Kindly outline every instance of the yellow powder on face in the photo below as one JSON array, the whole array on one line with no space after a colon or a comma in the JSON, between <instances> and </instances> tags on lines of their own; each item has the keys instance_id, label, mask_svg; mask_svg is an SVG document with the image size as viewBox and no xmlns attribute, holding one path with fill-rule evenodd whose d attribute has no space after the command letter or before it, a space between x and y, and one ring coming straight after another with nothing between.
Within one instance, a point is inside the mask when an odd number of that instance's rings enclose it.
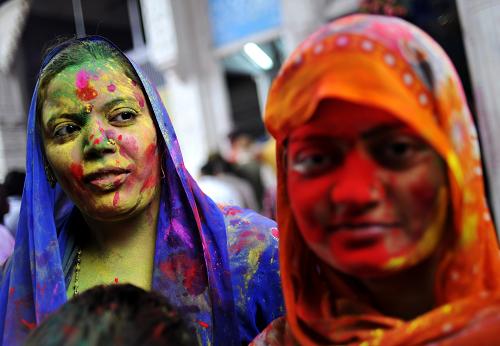
<instances>
[{"instance_id":1,"label":"yellow powder on face","mask_svg":"<svg viewBox=\"0 0 500 346\"><path fill-rule=\"evenodd\" d=\"M392 270L397 269L401 267L407 262L407 258L404 256L400 256L398 257L392 258L388 261L384 267L386 269Z\"/></svg>"}]
</instances>

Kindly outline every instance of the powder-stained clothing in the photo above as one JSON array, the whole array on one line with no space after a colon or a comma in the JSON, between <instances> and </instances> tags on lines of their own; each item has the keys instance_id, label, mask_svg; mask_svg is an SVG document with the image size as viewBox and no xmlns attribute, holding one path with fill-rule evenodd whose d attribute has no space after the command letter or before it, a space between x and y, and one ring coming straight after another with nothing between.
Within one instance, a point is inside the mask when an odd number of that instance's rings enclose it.
<instances>
[{"instance_id":1,"label":"powder-stained clothing","mask_svg":"<svg viewBox=\"0 0 500 346\"><path fill-rule=\"evenodd\" d=\"M165 153L162 163L162 187L154 262L152 289L162 293L186 318L194 323L199 343L203 345L237 345L246 344L271 321L283 313L283 304L279 278L276 230L274 222L251 211L238 208L218 206L201 191L184 166L178 142L167 113L154 87L138 68L134 65L148 99L157 128L160 148ZM78 217L79 212L57 184L55 188L50 187L44 171L41 136L36 127L36 94L35 90L28 119L27 170L15 250L3 279L0 296L0 345L13 346L21 344L27 333L66 301L67 282L73 271L77 243L69 225ZM58 46L44 61L42 68L63 48ZM104 40L98 36L80 40Z\"/></svg>"},{"instance_id":2,"label":"powder-stained clothing","mask_svg":"<svg viewBox=\"0 0 500 346\"><path fill-rule=\"evenodd\" d=\"M0 224L0 266L4 265L4 264L11 255L13 251L15 242L14 239L10 233L10 231L4 226Z\"/></svg>"},{"instance_id":3,"label":"powder-stained clothing","mask_svg":"<svg viewBox=\"0 0 500 346\"><path fill-rule=\"evenodd\" d=\"M385 315L377 310L369 299L350 281L317 258L306 245L297 228L287 193L285 169L282 160L278 160L278 222L280 229L280 266L287 313L286 319L277 320L255 340L254 345L313 345L319 342L323 345L500 345L500 256L495 231L486 202L477 134L457 75L447 56L437 44L418 28L398 18L367 15L352 15L327 24L302 43L285 63L273 84L268 99L265 117L266 126L277 140L277 156L282 158L289 133L310 119L321 99L333 98L384 110L414 129L443 159L447 167L452 213L452 234L435 274L434 309L409 321Z\"/></svg>"}]
</instances>

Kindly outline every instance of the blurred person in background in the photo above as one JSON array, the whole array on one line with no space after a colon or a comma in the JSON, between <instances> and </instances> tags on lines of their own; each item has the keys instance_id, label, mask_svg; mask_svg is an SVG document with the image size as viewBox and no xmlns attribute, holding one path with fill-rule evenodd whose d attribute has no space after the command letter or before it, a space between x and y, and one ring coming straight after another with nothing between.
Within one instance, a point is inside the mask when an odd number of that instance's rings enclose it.
<instances>
[{"instance_id":1,"label":"blurred person in background","mask_svg":"<svg viewBox=\"0 0 500 346\"><path fill-rule=\"evenodd\" d=\"M150 292L129 284L117 284L105 286L96 286L69 301L46 319L35 329L30 333L24 345L29 346L103 346L107 345L122 346L158 346L162 345L183 346L191 346L197 343L195 331L160 293Z\"/></svg>"},{"instance_id":2,"label":"blurred person in background","mask_svg":"<svg viewBox=\"0 0 500 346\"><path fill-rule=\"evenodd\" d=\"M0 301L0 335L3 345L18 345L25 339L28 332L69 299L94 286L116 282L133 284L146 290L154 290L164 295L194 326L198 343L204 345L246 344L271 321L283 313L278 264L277 240L274 235L275 223L250 210L232 206L219 207L202 192L185 167L175 133L167 113L153 85L112 43L102 37L92 36L65 41L48 52L44 58L28 117L28 132L26 178L15 250L3 276Z\"/></svg>"},{"instance_id":3,"label":"blurred person in background","mask_svg":"<svg viewBox=\"0 0 500 346\"><path fill-rule=\"evenodd\" d=\"M11 255L13 251L14 247L14 239L9 230L5 226L2 221L0 224L0 269ZM9 211L9 205L7 199L5 186L2 184L0 184L0 220L4 220L5 216ZM1 274L0 277L1 280Z\"/></svg>"},{"instance_id":4,"label":"blurred person in background","mask_svg":"<svg viewBox=\"0 0 500 346\"><path fill-rule=\"evenodd\" d=\"M265 188L262 176L260 163L257 159L257 153L254 139L248 134L239 130L233 130L228 136L231 146L231 152L229 161L233 165L236 174L247 181L252 187L256 198L259 212L262 208Z\"/></svg>"},{"instance_id":5,"label":"blurred person in background","mask_svg":"<svg viewBox=\"0 0 500 346\"><path fill-rule=\"evenodd\" d=\"M21 204L22 195L24 184L25 176L25 172L20 170L12 170L7 173L4 182L5 188L9 205L9 211L4 217L4 223L14 237L17 230L18 223Z\"/></svg>"},{"instance_id":6,"label":"blurred person in background","mask_svg":"<svg viewBox=\"0 0 500 346\"><path fill-rule=\"evenodd\" d=\"M322 27L303 42L287 60L273 84L267 100L265 124L277 141L278 173L278 222L280 229L280 267L287 317L276 320L254 341L253 345L496 345L500 343L500 256L497 238L485 196L478 137L458 76L445 52L423 31L401 19L368 15L354 15L339 19Z\"/></svg>"},{"instance_id":7,"label":"blurred person in background","mask_svg":"<svg viewBox=\"0 0 500 346\"><path fill-rule=\"evenodd\" d=\"M212 153L205 164L201 167L201 176L197 181L203 191L217 203L237 205L249 209L257 210L258 206L255 195L251 185L245 180L236 175L233 165L222 157L221 153Z\"/></svg>"}]
</instances>

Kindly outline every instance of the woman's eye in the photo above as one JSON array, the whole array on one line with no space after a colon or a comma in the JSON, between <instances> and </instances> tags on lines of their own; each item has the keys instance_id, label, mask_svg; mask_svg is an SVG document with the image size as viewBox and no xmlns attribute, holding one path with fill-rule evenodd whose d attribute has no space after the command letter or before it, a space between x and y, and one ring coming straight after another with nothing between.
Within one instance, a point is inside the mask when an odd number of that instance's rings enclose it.
<instances>
[{"instance_id":1,"label":"woman's eye","mask_svg":"<svg viewBox=\"0 0 500 346\"><path fill-rule=\"evenodd\" d=\"M57 127L54 132L54 137L59 138L63 138L72 134L80 130L80 127L76 125L70 124L66 125L65 125Z\"/></svg>"},{"instance_id":2,"label":"woman's eye","mask_svg":"<svg viewBox=\"0 0 500 346\"><path fill-rule=\"evenodd\" d=\"M291 160L291 169L299 173L306 175L312 175L321 173L335 166L336 161L335 156L328 153L304 153L298 155Z\"/></svg>"},{"instance_id":3,"label":"woman's eye","mask_svg":"<svg viewBox=\"0 0 500 346\"><path fill-rule=\"evenodd\" d=\"M110 118L110 122L121 123L126 123L136 118L136 113L132 111L123 111L115 115Z\"/></svg>"},{"instance_id":4,"label":"woman's eye","mask_svg":"<svg viewBox=\"0 0 500 346\"><path fill-rule=\"evenodd\" d=\"M409 167L415 162L421 152L426 147L418 141L408 138L389 140L385 142L379 143L373 146L371 152L375 160L384 167L397 170Z\"/></svg>"}]
</instances>

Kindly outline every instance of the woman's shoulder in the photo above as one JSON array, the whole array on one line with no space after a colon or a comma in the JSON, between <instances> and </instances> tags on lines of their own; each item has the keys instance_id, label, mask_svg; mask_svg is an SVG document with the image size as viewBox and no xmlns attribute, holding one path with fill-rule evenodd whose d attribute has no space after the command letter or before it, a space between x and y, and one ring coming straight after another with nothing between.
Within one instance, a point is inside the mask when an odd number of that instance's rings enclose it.
<instances>
[{"instance_id":1,"label":"woman's shoulder","mask_svg":"<svg viewBox=\"0 0 500 346\"><path fill-rule=\"evenodd\" d=\"M251 243L255 245L264 243L277 246L278 238L278 231L276 222L250 209L245 209L238 206L226 205L219 205L224 218L228 240L230 246L241 240L242 238L247 239L248 246Z\"/></svg>"}]
</instances>

